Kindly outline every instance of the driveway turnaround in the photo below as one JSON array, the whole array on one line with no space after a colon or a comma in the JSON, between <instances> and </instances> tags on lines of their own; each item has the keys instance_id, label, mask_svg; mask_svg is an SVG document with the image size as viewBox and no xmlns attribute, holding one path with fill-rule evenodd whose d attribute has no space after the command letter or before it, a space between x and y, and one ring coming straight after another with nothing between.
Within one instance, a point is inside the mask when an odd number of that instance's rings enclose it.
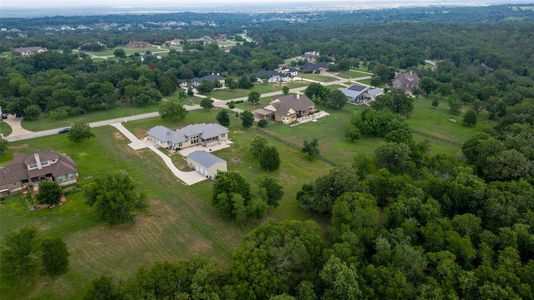
<instances>
[{"instance_id":1,"label":"driveway turnaround","mask_svg":"<svg viewBox=\"0 0 534 300\"><path fill-rule=\"evenodd\" d=\"M137 150L145 148L148 148L162 158L162 159L171 172L179 179L187 185L192 185L199 182L208 179L195 171L184 172L180 170L175 166L170 157L155 147L152 143L145 141L139 139L134 135L120 123L115 123L111 125L121 132L124 136L128 138L131 142L129 145L132 149Z\"/></svg>"}]
</instances>

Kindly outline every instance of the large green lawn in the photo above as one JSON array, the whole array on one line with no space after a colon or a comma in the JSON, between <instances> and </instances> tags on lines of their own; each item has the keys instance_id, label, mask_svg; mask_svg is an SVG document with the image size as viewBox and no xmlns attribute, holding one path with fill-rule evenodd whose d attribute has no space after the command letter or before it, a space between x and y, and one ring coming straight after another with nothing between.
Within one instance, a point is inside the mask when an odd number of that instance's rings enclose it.
<instances>
[{"instance_id":1,"label":"large green lawn","mask_svg":"<svg viewBox=\"0 0 534 300\"><path fill-rule=\"evenodd\" d=\"M423 135L433 137L433 138L457 144L461 144L474 135L487 128L495 126L495 122L488 120L487 115L481 113L478 117L478 121L475 127L467 127L462 124L463 118L461 114L457 115L453 115L449 113L449 108L447 104L442 102L438 108L432 107L432 99L420 98L414 101L414 111L408 115L408 122L415 131ZM455 118L456 123L449 121L450 118Z\"/></svg>"},{"instance_id":2,"label":"large green lawn","mask_svg":"<svg viewBox=\"0 0 534 300\"><path fill-rule=\"evenodd\" d=\"M222 264L226 264L232 249L240 243L244 234L259 224L254 223L241 228L234 223L218 216L210 201L212 183L207 181L191 186L185 186L171 174L158 156L149 150L134 151L128 147L126 138L111 126L94 129L96 138L81 144L72 144L62 134L11 144L12 149L22 152L51 148L68 154L77 162L80 175L79 182L81 186L96 176L114 171L127 172L150 199L150 208L148 212L137 217L135 224L111 227L99 221L94 210L84 203L82 191L67 196L68 202L55 209L30 212L21 197L10 197L0 204L0 236L24 226L36 226L40 231L40 237L62 237L67 244L71 253L69 272L55 279L43 277L23 288L2 286L0 293L7 299L80 299L91 280L101 275L128 276L140 266L156 261L175 261L195 254L211 258ZM302 184L309 182L328 171L330 166L320 161L309 161L297 150L275 140L269 141L279 149L282 162L279 172L267 173L260 169L258 164L246 150L251 140L260 133L254 129L243 130L238 119L232 114L231 118L230 137L234 143L230 148L215 153L227 160L229 170L238 172L251 182L261 175L274 176L285 184L285 194L279 206L271 210L263 221L310 218L299 209L295 197ZM190 112L184 121L177 123L163 122L157 118L126 123L127 127L140 136L144 135L147 129L159 123L174 128L193 123L214 121L217 110ZM239 162L233 164L230 158L239 158Z\"/></svg>"},{"instance_id":3,"label":"large green lawn","mask_svg":"<svg viewBox=\"0 0 534 300\"><path fill-rule=\"evenodd\" d=\"M339 80L335 78L330 76L318 74L311 74L303 73L299 73L298 76L304 78L321 82L333 82Z\"/></svg>"},{"instance_id":4,"label":"large green lawn","mask_svg":"<svg viewBox=\"0 0 534 300\"><path fill-rule=\"evenodd\" d=\"M214 90L206 95L213 98L223 100L228 100L242 97L246 97L252 91L256 91L261 94L273 92L281 91L283 86L288 86L290 89L309 85L309 82L299 81L295 81L290 83L274 84L255 84L252 89L229 89L227 88Z\"/></svg>"},{"instance_id":5,"label":"large green lawn","mask_svg":"<svg viewBox=\"0 0 534 300\"><path fill-rule=\"evenodd\" d=\"M12 131L11 127L6 123L0 120L0 134L5 135L3 136L8 136Z\"/></svg>"},{"instance_id":6,"label":"large green lawn","mask_svg":"<svg viewBox=\"0 0 534 300\"><path fill-rule=\"evenodd\" d=\"M375 149L384 139L364 137L354 142L347 141L344 136L344 131L350 120L350 115L354 112L369 108L365 106L356 106L347 104L339 111L326 109L331 115L314 122L310 122L293 127L272 122L267 130L282 138L301 145L305 139L318 138L322 156L339 165L350 165L354 157L360 153L372 155ZM444 105L437 109L432 108L430 99L418 99L415 103L415 109L408 117L408 121L415 133L415 140L429 140L431 145L430 153L435 154L441 153L457 157L462 156L461 147L463 142L484 129L496 125L483 115L479 117L479 122L475 128L467 128L461 124L462 116L455 116L457 123L447 121L452 116L448 112L448 108Z\"/></svg>"},{"instance_id":7,"label":"large green lawn","mask_svg":"<svg viewBox=\"0 0 534 300\"><path fill-rule=\"evenodd\" d=\"M364 72L357 70L350 70L339 74L340 77L347 78L347 79L352 78L356 78L363 77L372 76L372 74L365 72Z\"/></svg>"},{"instance_id":8,"label":"large green lawn","mask_svg":"<svg viewBox=\"0 0 534 300\"><path fill-rule=\"evenodd\" d=\"M57 128L67 126L77 122L92 122L135 115L150 112L158 111L159 104L154 104L141 107L128 104L120 105L108 110L93 112L83 115L75 116L64 119L57 120L49 118L43 113L40 118L34 121L30 121L22 120L22 126L28 130L33 131Z\"/></svg>"},{"instance_id":9,"label":"large green lawn","mask_svg":"<svg viewBox=\"0 0 534 300\"><path fill-rule=\"evenodd\" d=\"M363 80L358 80L355 82L362 83L368 85L372 84L371 83L371 79L361 79Z\"/></svg>"}]
</instances>

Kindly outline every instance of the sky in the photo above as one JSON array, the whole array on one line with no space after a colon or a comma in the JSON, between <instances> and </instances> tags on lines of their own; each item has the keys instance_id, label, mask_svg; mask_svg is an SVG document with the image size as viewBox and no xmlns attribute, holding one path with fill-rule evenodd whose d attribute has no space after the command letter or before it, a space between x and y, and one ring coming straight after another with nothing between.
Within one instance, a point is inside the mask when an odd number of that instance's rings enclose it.
<instances>
[{"instance_id":1,"label":"sky","mask_svg":"<svg viewBox=\"0 0 534 300\"><path fill-rule=\"evenodd\" d=\"M303 3L323 3L323 4L344 2L354 6L360 6L363 8L382 7L415 6L419 5L423 6L428 5L479 5L501 3L524 3L529 1L521 0L473 0L469 1L453 0L396 0L392 1L380 0L258 0L254 1L246 0L148 0L92 0L88 1L70 0L0 0L0 7L24 7L33 9L40 8L65 7L114 7L118 8L135 7L186 7L218 5L230 4L250 6L256 4L270 4L274 5L282 3L293 3L297 5L303 5Z\"/></svg>"}]
</instances>

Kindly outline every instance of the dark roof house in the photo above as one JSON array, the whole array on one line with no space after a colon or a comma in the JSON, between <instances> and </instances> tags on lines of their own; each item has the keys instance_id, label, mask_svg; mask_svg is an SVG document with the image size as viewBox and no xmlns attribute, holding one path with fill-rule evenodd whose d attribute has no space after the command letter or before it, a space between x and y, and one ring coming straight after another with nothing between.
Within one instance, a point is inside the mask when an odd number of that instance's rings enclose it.
<instances>
[{"instance_id":1,"label":"dark roof house","mask_svg":"<svg viewBox=\"0 0 534 300\"><path fill-rule=\"evenodd\" d=\"M195 85L199 85L204 81L224 81L225 79L226 78L217 74L212 74L206 76L193 78L193 80L192 80Z\"/></svg>"},{"instance_id":2,"label":"dark roof house","mask_svg":"<svg viewBox=\"0 0 534 300\"><path fill-rule=\"evenodd\" d=\"M320 66L316 64L306 64L300 67L301 71L306 72L313 72L320 71Z\"/></svg>"},{"instance_id":3,"label":"dark roof house","mask_svg":"<svg viewBox=\"0 0 534 300\"><path fill-rule=\"evenodd\" d=\"M8 165L0 170L0 192L15 192L21 189L30 182L36 184L40 181L45 179L56 181L59 185L64 185L76 182L78 174L76 164L69 156L50 150L46 151L38 151L31 154L16 154L12 162Z\"/></svg>"}]
</instances>

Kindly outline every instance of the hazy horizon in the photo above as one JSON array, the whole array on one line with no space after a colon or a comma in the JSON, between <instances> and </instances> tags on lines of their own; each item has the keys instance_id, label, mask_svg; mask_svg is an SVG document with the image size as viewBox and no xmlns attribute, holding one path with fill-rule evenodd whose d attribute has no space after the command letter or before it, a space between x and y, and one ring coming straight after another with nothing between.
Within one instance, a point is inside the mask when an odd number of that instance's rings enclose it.
<instances>
[{"instance_id":1,"label":"hazy horizon","mask_svg":"<svg viewBox=\"0 0 534 300\"><path fill-rule=\"evenodd\" d=\"M281 4L285 6L297 6L305 4L310 4L314 5L321 4L325 5L330 4L343 4L356 6L369 7L375 6L380 7L385 7L392 6L396 7L420 5L453 5L470 6L500 4L522 4L532 2L532 0L476 0L472 1L450 0L398 0L394 1L380 0L347 0L343 1L337 0L260 0L252 3L248 0L182 0L178 1L174 0L152 0L148 5L146 1L138 0L116 0L110 5L110 0L93 0L89 2L84 2L61 0L27 0L22 2L18 0L2 0L0 3L0 8L26 8L30 9L51 8L145 8L149 7L168 8L195 7L204 7L214 5L242 5L246 7L261 6L273 6Z\"/></svg>"},{"instance_id":2,"label":"hazy horizon","mask_svg":"<svg viewBox=\"0 0 534 300\"><path fill-rule=\"evenodd\" d=\"M149 14L191 11L192 12L240 12L251 13L274 12L318 11L335 10L357 10L439 6L448 7L483 6L506 4L533 4L534 0L478 0L472 1L450 0L397 0L393 1L383 0L295 0L291 1L285 0L262 0L251 2L247 0L184 0L180 1L170 0L152 0L148 5L146 1L136 0L115 0L111 6L109 0L93 0L89 2L80 2L61 0L28 0L23 2L16 0L0 0L0 18L23 17L70 16L97 15L124 14Z\"/></svg>"}]
</instances>

